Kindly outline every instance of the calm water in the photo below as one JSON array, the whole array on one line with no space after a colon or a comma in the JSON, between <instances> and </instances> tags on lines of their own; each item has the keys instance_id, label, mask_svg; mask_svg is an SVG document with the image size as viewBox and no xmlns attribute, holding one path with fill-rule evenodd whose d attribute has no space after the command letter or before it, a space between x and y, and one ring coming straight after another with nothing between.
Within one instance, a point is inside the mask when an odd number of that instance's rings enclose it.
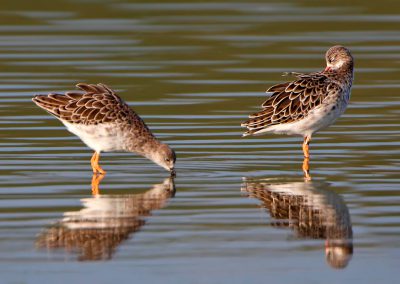
<instances>
[{"instance_id":1,"label":"calm water","mask_svg":"<svg viewBox=\"0 0 400 284\"><path fill-rule=\"evenodd\" d=\"M400 1L360 1L350 5L348 1L325 1L317 6L310 1L176 2L61 1L2 1L0 15L0 271L3 283L82 283L138 282L173 283L338 283L395 283L400 257L400 174L400 98L398 92L400 84ZM303 183L301 168L302 159L301 138L272 135L252 138L241 138L240 122L264 100L266 87L286 79L281 77L283 71L311 72L324 68L323 54L328 47L338 43L349 46L356 60L356 78L348 111L335 125L316 135L311 144L311 183ZM107 172L98 189L100 195L92 196L90 159L92 152L57 121L35 106L30 100L33 94L71 90L77 82L105 83L114 88L145 120L158 137L172 145L178 153L177 178L170 180L167 172L141 157L123 153L110 153L102 155L102 165Z\"/></svg>"}]
</instances>

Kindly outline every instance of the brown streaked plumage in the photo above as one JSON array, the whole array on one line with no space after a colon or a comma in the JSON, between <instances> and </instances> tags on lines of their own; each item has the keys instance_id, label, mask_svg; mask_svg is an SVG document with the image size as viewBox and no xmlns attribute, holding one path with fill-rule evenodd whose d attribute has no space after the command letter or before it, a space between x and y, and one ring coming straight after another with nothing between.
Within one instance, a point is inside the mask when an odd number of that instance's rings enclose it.
<instances>
[{"instance_id":1,"label":"brown streaked plumage","mask_svg":"<svg viewBox=\"0 0 400 284\"><path fill-rule=\"evenodd\" d=\"M342 46L334 46L329 49L326 54L326 61L327 67L323 71L314 73L306 74L297 73L293 72L287 73L296 77L294 81L287 82L275 85L268 89L266 93L272 93L262 105L262 110L249 116L249 119L240 125L248 129L242 136L256 135L269 132L280 134L296 135L300 135L304 137L303 149L305 159L309 158L308 146L312 136L316 132L332 124L345 110L350 98L350 94L353 78L353 69L354 65L353 58L349 50ZM308 163L303 163L303 170L307 179L310 178L307 165Z\"/></svg>"},{"instance_id":2,"label":"brown streaked plumage","mask_svg":"<svg viewBox=\"0 0 400 284\"><path fill-rule=\"evenodd\" d=\"M248 116L251 119L242 125L252 129L247 132L244 135L256 134L256 132L263 129L268 126L294 122L302 119L307 115L309 111L320 105L328 88L332 88L332 92L337 87L332 84L324 86L324 82L328 79L325 75L319 74L296 74L298 80L273 86L266 91L273 94L261 105L263 110Z\"/></svg>"},{"instance_id":3,"label":"brown streaked plumage","mask_svg":"<svg viewBox=\"0 0 400 284\"><path fill-rule=\"evenodd\" d=\"M32 100L38 105L61 120L67 122L88 125L95 125L101 123L111 123L113 122L135 124L145 130L149 130L142 119L132 110L129 107L115 92L103 84L90 84L80 83L75 86L85 92L67 92L63 94L36 95ZM152 134L148 131L150 136Z\"/></svg>"},{"instance_id":4,"label":"brown streaked plumage","mask_svg":"<svg viewBox=\"0 0 400 284\"><path fill-rule=\"evenodd\" d=\"M247 193L249 197L256 198L261 201L261 207L265 208L271 217L271 225L275 227L284 228L289 228L293 230L297 238L314 239L325 239L325 254L327 263L334 268L343 268L347 266L353 254L353 239L352 224L348 208L341 196L326 188L327 184L323 183L307 182L289 182L281 183L262 180L246 180L242 186L241 191Z\"/></svg>"},{"instance_id":5,"label":"brown streaked plumage","mask_svg":"<svg viewBox=\"0 0 400 284\"><path fill-rule=\"evenodd\" d=\"M168 170L174 173L174 166L176 158L173 150L167 145L160 142L152 133L141 118L111 89L103 84L90 84L80 83L76 85L82 92L68 92L64 94L59 94L37 95L32 99L37 105L56 117L66 126L69 131L80 137L83 142L95 151L91 161L93 172L103 174L106 172L98 165L100 152L105 151L117 151L134 152L146 157Z\"/></svg>"}]
</instances>

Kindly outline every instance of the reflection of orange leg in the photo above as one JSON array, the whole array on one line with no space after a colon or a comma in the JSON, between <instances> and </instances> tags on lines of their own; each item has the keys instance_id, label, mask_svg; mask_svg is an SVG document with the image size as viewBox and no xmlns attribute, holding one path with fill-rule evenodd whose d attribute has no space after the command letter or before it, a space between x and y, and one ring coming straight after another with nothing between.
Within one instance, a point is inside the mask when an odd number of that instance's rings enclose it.
<instances>
[{"instance_id":1,"label":"reflection of orange leg","mask_svg":"<svg viewBox=\"0 0 400 284\"><path fill-rule=\"evenodd\" d=\"M309 144L311 140L311 136L306 136L305 138L304 136L303 147L302 145L303 149L304 157L307 158L309 158Z\"/></svg>"},{"instance_id":2,"label":"reflection of orange leg","mask_svg":"<svg viewBox=\"0 0 400 284\"><path fill-rule=\"evenodd\" d=\"M309 181L311 180L311 176L309 172L309 158L304 158L303 162L303 166L302 168L304 173L304 177L305 181Z\"/></svg>"},{"instance_id":3,"label":"reflection of orange leg","mask_svg":"<svg viewBox=\"0 0 400 284\"><path fill-rule=\"evenodd\" d=\"M328 254L330 251L329 244L328 240L325 240L325 255L328 256Z\"/></svg>"},{"instance_id":4,"label":"reflection of orange leg","mask_svg":"<svg viewBox=\"0 0 400 284\"><path fill-rule=\"evenodd\" d=\"M100 183L104 177L104 175L93 174L92 179L91 185L92 189L92 195L99 195L100 193L100 191L99 187Z\"/></svg>"},{"instance_id":5,"label":"reflection of orange leg","mask_svg":"<svg viewBox=\"0 0 400 284\"><path fill-rule=\"evenodd\" d=\"M107 173L102 169L98 163L99 162L100 154L101 153L95 152L94 153L91 159L91 164L93 171L93 173L99 173L103 175Z\"/></svg>"},{"instance_id":6,"label":"reflection of orange leg","mask_svg":"<svg viewBox=\"0 0 400 284\"><path fill-rule=\"evenodd\" d=\"M311 180L311 177L309 173L309 145L311 138L311 136L306 136L305 138L304 136L303 148L304 158L303 162L303 166L302 168L304 173L304 177L307 181Z\"/></svg>"}]
</instances>

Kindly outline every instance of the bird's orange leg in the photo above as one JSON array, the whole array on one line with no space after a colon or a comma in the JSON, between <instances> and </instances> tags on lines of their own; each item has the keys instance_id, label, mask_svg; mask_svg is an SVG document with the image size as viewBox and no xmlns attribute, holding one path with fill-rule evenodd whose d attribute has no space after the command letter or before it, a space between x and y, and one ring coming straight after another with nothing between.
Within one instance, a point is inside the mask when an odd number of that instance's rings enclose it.
<instances>
[{"instance_id":1,"label":"bird's orange leg","mask_svg":"<svg viewBox=\"0 0 400 284\"><path fill-rule=\"evenodd\" d=\"M100 154L101 153L96 152L95 151L91 159L91 164L93 171L93 173L105 174L106 174L106 171L103 170L98 163L99 162Z\"/></svg>"},{"instance_id":2,"label":"bird's orange leg","mask_svg":"<svg viewBox=\"0 0 400 284\"><path fill-rule=\"evenodd\" d=\"M311 180L311 177L309 171L309 145L311 138L310 136L306 136L304 139L303 145L303 149L304 157L302 169L303 169L304 175L305 180L307 181Z\"/></svg>"}]
</instances>

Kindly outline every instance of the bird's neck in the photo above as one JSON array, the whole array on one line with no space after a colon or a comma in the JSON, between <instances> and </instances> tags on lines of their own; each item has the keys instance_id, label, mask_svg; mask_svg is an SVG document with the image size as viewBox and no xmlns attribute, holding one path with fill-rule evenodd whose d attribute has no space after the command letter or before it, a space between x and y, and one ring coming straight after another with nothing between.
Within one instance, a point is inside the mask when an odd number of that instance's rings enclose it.
<instances>
[{"instance_id":1,"label":"bird's neck","mask_svg":"<svg viewBox=\"0 0 400 284\"><path fill-rule=\"evenodd\" d=\"M129 152L133 152L143 156L147 158L152 159L152 154L157 151L161 143L148 129L148 132L143 135L143 133L137 133L137 130L133 129L130 138L127 149L125 149Z\"/></svg>"},{"instance_id":2,"label":"bird's neck","mask_svg":"<svg viewBox=\"0 0 400 284\"><path fill-rule=\"evenodd\" d=\"M341 68L335 69L325 73L325 75L329 77L331 80L336 81L341 84L345 86L351 87L352 85L354 75L353 72L353 66L342 66Z\"/></svg>"}]
</instances>

